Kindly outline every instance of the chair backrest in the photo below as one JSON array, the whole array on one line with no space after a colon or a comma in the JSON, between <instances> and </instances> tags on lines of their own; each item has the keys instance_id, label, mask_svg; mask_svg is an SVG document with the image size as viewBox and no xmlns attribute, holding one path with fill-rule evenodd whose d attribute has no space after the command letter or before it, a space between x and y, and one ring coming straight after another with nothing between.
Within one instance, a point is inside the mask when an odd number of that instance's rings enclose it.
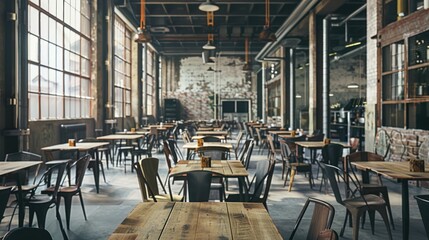
<instances>
[{"instance_id":1,"label":"chair backrest","mask_svg":"<svg viewBox=\"0 0 429 240\"><path fill-rule=\"evenodd\" d=\"M206 202L209 200L210 190L211 181L212 177L212 172L210 171L199 170L195 171L187 172L187 178L189 202Z\"/></svg>"},{"instance_id":2,"label":"chair backrest","mask_svg":"<svg viewBox=\"0 0 429 240\"><path fill-rule=\"evenodd\" d=\"M34 153L23 151L19 152L11 153L6 154L5 161L41 161L41 155L36 154Z\"/></svg>"},{"instance_id":3,"label":"chair backrest","mask_svg":"<svg viewBox=\"0 0 429 240\"><path fill-rule=\"evenodd\" d=\"M267 160L262 160L257 163L255 175L254 180L254 191L250 199L251 202L262 202L266 208L266 202L270 188L273 174L274 171L275 161ZM261 196L262 192L263 194L261 198Z\"/></svg>"},{"instance_id":4,"label":"chair backrest","mask_svg":"<svg viewBox=\"0 0 429 240\"><path fill-rule=\"evenodd\" d=\"M246 170L247 169L248 169L250 164L250 160L253 152L254 144L254 140L250 140L250 142L246 152L244 156L244 159L243 164Z\"/></svg>"},{"instance_id":5,"label":"chair backrest","mask_svg":"<svg viewBox=\"0 0 429 240\"><path fill-rule=\"evenodd\" d=\"M170 148L169 144L165 139L163 142L163 151L165 156L166 162L168 169L169 173L172 168L172 162L174 162L174 157Z\"/></svg>"},{"instance_id":6,"label":"chair backrest","mask_svg":"<svg viewBox=\"0 0 429 240\"><path fill-rule=\"evenodd\" d=\"M309 136L307 137L307 141L323 141L323 140L325 136L326 135L322 133L318 133L320 134Z\"/></svg>"},{"instance_id":7,"label":"chair backrest","mask_svg":"<svg viewBox=\"0 0 429 240\"><path fill-rule=\"evenodd\" d=\"M142 172L142 174L146 181L145 182L148 187L152 192L153 197L154 195L159 195L159 190L157 181L157 177L159 165L159 159L150 157L148 158L144 158L139 161Z\"/></svg>"},{"instance_id":8,"label":"chair backrest","mask_svg":"<svg viewBox=\"0 0 429 240\"><path fill-rule=\"evenodd\" d=\"M258 140L261 141L262 139L262 137L261 132L259 128L255 128L255 132L256 130Z\"/></svg>"},{"instance_id":9,"label":"chair backrest","mask_svg":"<svg viewBox=\"0 0 429 240\"><path fill-rule=\"evenodd\" d=\"M332 224L335 213L335 210L333 206L327 202L314 198L308 198L296 222L295 226L289 239L293 239L302 219L303 219L305 213L310 204L310 203L314 204L313 213L311 217L311 223L309 224L309 228L307 234L307 240L311 240L316 239L321 231L326 229L330 229Z\"/></svg>"},{"instance_id":10,"label":"chair backrest","mask_svg":"<svg viewBox=\"0 0 429 240\"><path fill-rule=\"evenodd\" d=\"M202 138L204 142L221 142L221 138L220 138L216 136L205 136Z\"/></svg>"},{"instance_id":11,"label":"chair backrest","mask_svg":"<svg viewBox=\"0 0 429 240\"><path fill-rule=\"evenodd\" d=\"M338 166L339 161L342 156L343 152L343 147L341 144L332 143L325 145L322 149L322 154L324 163L327 163L331 165Z\"/></svg>"},{"instance_id":12,"label":"chair backrest","mask_svg":"<svg viewBox=\"0 0 429 240\"><path fill-rule=\"evenodd\" d=\"M229 148L225 147L217 146L205 146L197 148L197 152L201 155L207 156L211 157L212 160L227 160L228 158L229 152Z\"/></svg>"},{"instance_id":13,"label":"chair backrest","mask_svg":"<svg viewBox=\"0 0 429 240\"><path fill-rule=\"evenodd\" d=\"M335 197L337 202L340 204L343 204L343 200L341 194L338 184L337 180L337 176L339 176L339 171L341 171L338 167L320 162L320 164L324 170L327 178L328 178L329 181Z\"/></svg>"},{"instance_id":14,"label":"chair backrest","mask_svg":"<svg viewBox=\"0 0 429 240\"><path fill-rule=\"evenodd\" d=\"M238 154L238 158L244 165L244 162L245 156L249 146L250 146L250 143L254 140L250 139L246 139L244 143Z\"/></svg>"},{"instance_id":15,"label":"chair backrest","mask_svg":"<svg viewBox=\"0 0 429 240\"><path fill-rule=\"evenodd\" d=\"M182 137L185 143L191 142L192 141L190 135L189 131L185 129L182 134Z\"/></svg>"},{"instance_id":16,"label":"chair backrest","mask_svg":"<svg viewBox=\"0 0 429 240\"><path fill-rule=\"evenodd\" d=\"M176 141L172 139L169 139L167 140L170 148L171 153L173 156L173 160L176 165L179 160L183 160L184 159L183 155L178 146Z\"/></svg>"},{"instance_id":17,"label":"chair backrest","mask_svg":"<svg viewBox=\"0 0 429 240\"><path fill-rule=\"evenodd\" d=\"M6 187L0 186L0 223L2 219L8 202L11 190L11 187Z\"/></svg>"},{"instance_id":18,"label":"chair backrest","mask_svg":"<svg viewBox=\"0 0 429 240\"><path fill-rule=\"evenodd\" d=\"M426 231L426 235L428 236L429 239L429 210L428 212L429 206L429 195L416 195L418 196L414 196L414 197L417 201L422 219Z\"/></svg>"},{"instance_id":19,"label":"chair backrest","mask_svg":"<svg viewBox=\"0 0 429 240\"><path fill-rule=\"evenodd\" d=\"M73 166L74 164L76 168L75 183L76 187L79 188L81 187L84 177L90 161L91 160L91 156L88 154L86 154L75 162L74 162Z\"/></svg>"},{"instance_id":20,"label":"chair backrest","mask_svg":"<svg viewBox=\"0 0 429 240\"><path fill-rule=\"evenodd\" d=\"M239 131L238 135L237 133L236 142L236 149L239 149L241 142L242 139L244 134L243 135L243 131Z\"/></svg>"},{"instance_id":21,"label":"chair backrest","mask_svg":"<svg viewBox=\"0 0 429 240\"><path fill-rule=\"evenodd\" d=\"M21 152L8 153L5 157L5 161L42 161L42 156L34 153L23 151L19 151ZM26 175L21 175L22 177L22 179L20 178L21 183L26 184L28 181L29 176L28 175L28 170ZM34 179L35 180L37 179L35 179L39 173L40 165L38 165L35 172ZM3 183L4 185L5 178L3 178Z\"/></svg>"},{"instance_id":22,"label":"chair backrest","mask_svg":"<svg viewBox=\"0 0 429 240\"><path fill-rule=\"evenodd\" d=\"M21 228L16 228L11 230L4 235L3 240L21 240L25 239L40 240L53 240L52 236L50 234L46 229L37 228L23 227L19 227Z\"/></svg>"},{"instance_id":23,"label":"chair backrest","mask_svg":"<svg viewBox=\"0 0 429 240\"><path fill-rule=\"evenodd\" d=\"M63 178L65 170L67 166L71 160L63 160L65 161L60 161L56 164L52 166L51 166L44 172L39 181L36 188L32 193L33 195L36 191L37 187L38 189L41 185L51 184L50 181L52 176L56 176L55 184L53 190L52 194L50 194L52 201L56 200L59 189L63 181ZM56 171L56 175L52 174Z\"/></svg>"}]
</instances>

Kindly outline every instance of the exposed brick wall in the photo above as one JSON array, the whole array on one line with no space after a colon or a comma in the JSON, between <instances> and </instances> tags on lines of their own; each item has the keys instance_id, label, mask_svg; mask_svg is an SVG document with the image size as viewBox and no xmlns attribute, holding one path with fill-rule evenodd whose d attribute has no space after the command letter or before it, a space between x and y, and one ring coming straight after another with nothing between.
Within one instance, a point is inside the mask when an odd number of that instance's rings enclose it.
<instances>
[{"instance_id":1,"label":"exposed brick wall","mask_svg":"<svg viewBox=\"0 0 429 240\"><path fill-rule=\"evenodd\" d=\"M202 63L201 57L176 57L168 60L171 65L167 66L176 73L171 75L173 79L166 79L169 91L168 90L163 98L176 98L180 100L182 107L182 119L212 119L214 115L213 110L213 93L216 92L220 95L220 99L251 99L252 108L252 114L251 118L256 115L256 104L257 94L254 88L254 77L247 75L242 72L243 63L242 59L235 57L221 57L217 59L217 64L211 67L221 72L213 72L207 71L209 66ZM175 62L172 65L171 61Z\"/></svg>"}]
</instances>

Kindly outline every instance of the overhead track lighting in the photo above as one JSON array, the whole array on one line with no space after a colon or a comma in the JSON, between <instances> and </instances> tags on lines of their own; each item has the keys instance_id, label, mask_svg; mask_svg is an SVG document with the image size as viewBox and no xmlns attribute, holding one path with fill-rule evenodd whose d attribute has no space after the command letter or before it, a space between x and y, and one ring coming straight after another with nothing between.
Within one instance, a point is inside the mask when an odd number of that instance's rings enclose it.
<instances>
[{"instance_id":1,"label":"overhead track lighting","mask_svg":"<svg viewBox=\"0 0 429 240\"><path fill-rule=\"evenodd\" d=\"M151 36L150 32L146 29L145 14L145 0L141 0L141 7L140 12L141 17L140 20L140 26L137 30L136 34L134 36L134 41L138 43L144 43L151 42Z\"/></svg>"},{"instance_id":2,"label":"overhead track lighting","mask_svg":"<svg viewBox=\"0 0 429 240\"><path fill-rule=\"evenodd\" d=\"M199 10L206 12L212 12L217 11L219 10L219 6L215 4L212 0L208 0L204 2L199 5Z\"/></svg>"},{"instance_id":3,"label":"overhead track lighting","mask_svg":"<svg viewBox=\"0 0 429 240\"><path fill-rule=\"evenodd\" d=\"M262 41L272 42L277 40L277 39L276 35L272 32L271 33L270 24L270 0L265 0L265 24L263 30L259 35L259 39Z\"/></svg>"},{"instance_id":4,"label":"overhead track lighting","mask_svg":"<svg viewBox=\"0 0 429 240\"><path fill-rule=\"evenodd\" d=\"M355 89L359 88L359 85L355 83L354 83L347 85L347 88L350 89Z\"/></svg>"}]
</instances>

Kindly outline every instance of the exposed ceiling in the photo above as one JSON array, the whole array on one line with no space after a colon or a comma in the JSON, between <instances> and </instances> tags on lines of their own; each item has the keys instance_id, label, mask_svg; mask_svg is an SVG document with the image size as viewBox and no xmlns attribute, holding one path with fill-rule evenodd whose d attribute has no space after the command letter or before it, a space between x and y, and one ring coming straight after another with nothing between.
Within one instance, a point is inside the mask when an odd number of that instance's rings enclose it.
<instances>
[{"instance_id":1,"label":"exposed ceiling","mask_svg":"<svg viewBox=\"0 0 429 240\"><path fill-rule=\"evenodd\" d=\"M218 0L214 2L221 8L214 13L214 30L207 27L207 13L198 9L199 5L206 0L185 1L179 0L146 0L146 26L152 31L153 43L161 54L168 55L200 55L202 51L202 46L207 43L207 34L213 30L216 50L231 55L244 55L245 36L250 38L250 54L255 56L267 43L259 41L258 36L264 27L265 17L265 0ZM363 0L322 0L318 11L324 14L328 13L336 15L339 22L367 2ZM275 33L302 1L297 0L270 0L271 10L271 28ZM345 39L345 32L354 39L356 35L365 34L365 10L340 27L332 27L332 44L343 44L341 39ZM140 0L115 0L115 5L138 25L140 17ZM308 43L308 28L307 17L288 35L300 39L299 44L305 48ZM331 4L322 4L328 2Z\"/></svg>"}]
</instances>

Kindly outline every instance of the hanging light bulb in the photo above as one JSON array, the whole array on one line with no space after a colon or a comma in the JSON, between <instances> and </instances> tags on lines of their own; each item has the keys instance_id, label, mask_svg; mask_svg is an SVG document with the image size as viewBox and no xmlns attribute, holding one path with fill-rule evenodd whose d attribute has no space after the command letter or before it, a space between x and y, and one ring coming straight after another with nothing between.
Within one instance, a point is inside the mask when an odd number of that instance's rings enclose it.
<instances>
[{"instance_id":1,"label":"hanging light bulb","mask_svg":"<svg viewBox=\"0 0 429 240\"><path fill-rule=\"evenodd\" d=\"M265 24L263 30L259 35L259 39L262 41L273 42L271 41L276 41L277 39L276 35L270 30L270 0L265 0Z\"/></svg>"},{"instance_id":2,"label":"hanging light bulb","mask_svg":"<svg viewBox=\"0 0 429 240\"><path fill-rule=\"evenodd\" d=\"M201 3L199 6L199 10L207 12L212 12L217 11L219 10L219 6L215 4L212 0L206 0L206 2Z\"/></svg>"},{"instance_id":3,"label":"hanging light bulb","mask_svg":"<svg viewBox=\"0 0 429 240\"><path fill-rule=\"evenodd\" d=\"M214 37L213 33L209 33L208 36L208 41L202 48L206 50L215 50L216 48L216 46L214 44ZM213 29L214 25L214 16L213 12L207 12L207 26L212 29Z\"/></svg>"},{"instance_id":4,"label":"hanging light bulb","mask_svg":"<svg viewBox=\"0 0 429 240\"><path fill-rule=\"evenodd\" d=\"M141 11L140 26L134 36L134 41L138 43L146 43L151 41L151 35L149 31L148 32L146 28L145 17L145 0L141 0Z\"/></svg>"}]
</instances>

